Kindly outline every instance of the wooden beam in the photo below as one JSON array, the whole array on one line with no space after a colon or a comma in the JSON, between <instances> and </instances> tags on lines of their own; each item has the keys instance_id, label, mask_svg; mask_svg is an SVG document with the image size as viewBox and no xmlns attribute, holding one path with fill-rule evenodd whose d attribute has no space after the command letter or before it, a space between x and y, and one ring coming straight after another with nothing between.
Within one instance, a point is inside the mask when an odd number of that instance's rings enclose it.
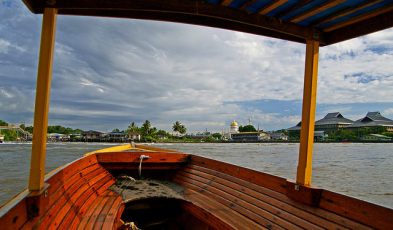
<instances>
[{"instance_id":1,"label":"wooden beam","mask_svg":"<svg viewBox=\"0 0 393 230\"><path fill-rule=\"evenodd\" d=\"M284 17L293 11L294 11L303 7L308 4L312 2L314 0L299 0L298 2L290 7L284 11L280 12L276 17L280 18Z\"/></svg>"},{"instance_id":2,"label":"wooden beam","mask_svg":"<svg viewBox=\"0 0 393 230\"><path fill-rule=\"evenodd\" d=\"M232 2L234 0L223 0L221 3L221 5L225 6L229 6Z\"/></svg>"},{"instance_id":3,"label":"wooden beam","mask_svg":"<svg viewBox=\"0 0 393 230\"><path fill-rule=\"evenodd\" d=\"M245 2L241 5L240 9L245 10L247 10L245 9L259 0L249 0Z\"/></svg>"},{"instance_id":4,"label":"wooden beam","mask_svg":"<svg viewBox=\"0 0 393 230\"><path fill-rule=\"evenodd\" d=\"M44 186L45 164L47 135L48 117L50 97L50 90L52 74L52 68L54 51L56 24L57 9L51 8L45 8L43 16L40 51L38 68L36 96L35 103L34 124L32 150L29 185L29 191L40 191Z\"/></svg>"},{"instance_id":5,"label":"wooden beam","mask_svg":"<svg viewBox=\"0 0 393 230\"><path fill-rule=\"evenodd\" d=\"M275 9L288 2L288 0L274 0L274 2L266 7L265 7L258 12L260 14L265 15L269 13Z\"/></svg>"},{"instance_id":6,"label":"wooden beam","mask_svg":"<svg viewBox=\"0 0 393 230\"><path fill-rule=\"evenodd\" d=\"M307 18L315 15L328 9L338 5L346 1L347 0L332 0L327 2L304 13L296 16L291 19L291 22L297 23Z\"/></svg>"},{"instance_id":7,"label":"wooden beam","mask_svg":"<svg viewBox=\"0 0 393 230\"><path fill-rule=\"evenodd\" d=\"M372 0L368 1L355 7L347 8L331 15L316 23L314 24L313 22L313 25L319 25L323 23L329 22L336 19L353 13L357 11L375 4L384 1L382 0Z\"/></svg>"},{"instance_id":8,"label":"wooden beam","mask_svg":"<svg viewBox=\"0 0 393 230\"><path fill-rule=\"evenodd\" d=\"M32 12L37 13L43 13L44 7L51 7L59 9L58 13L66 15L100 16L109 17L141 19L166 21L192 24L232 30L277 38L292 41L304 43L308 39L315 39L314 34L319 32L319 37L320 45L322 46L342 41L351 38L377 31L375 28L365 27L360 30L356 28L357 33L352 32L351 28L348 31L351 35L331 33L336 30L346 28L336 28L330 32L319 31L318 26L321 21L333 17L338 14L332 14L323 19L317 21L310 26L306 27L300 26L295 23L280 20L295 10L299 9L313 2L312 0L300 0L285 10L272 17L268 17L261 14L251 14L245 10L233 9L223 5L210 4L204 0L187 1L181 0L170 0L166 1L156 0L113 0L109 1L85 0L58 0L54 1L32 0L23 0ZM360 24L365 25L370 24L368 21L379 21L381 18L390 18L381 7L383 17L376 15L377 20L372 18L357 22L353 21L348 27L355 27ZM391 22L383 22L383 26L377 26L383 29L392 27ZM249 0L243 7L257 0ZM381 1L379 0L369 0L367 4L371 2ZM272 12L265 8L266 11L260 11L263 13ZM330 42L327 42L325 38L328 34ZM275 5L279 2L285 0L276 0ZM342 11L344 14L349 7ZM343 40L338 40L338 38L343 38Z\"/></svg>"},{"instance_id":9,"label":"wooden beam","mask_svg":"<svg viewBox=\"0 0 393 230\"><path fill-rule=\"evenodd\" d=\"M161 0L135 0L131 1L127 0L95 1L97 0L56 0L52 7L57 8L59 14L72 15L99 16L104 16L126 18L134 18L156 20L186 23L216 27L267 36L272 36L264 34L274 34L273 37L305 43L305 40L312 37L314 33L313 29L300 26L294 23L288 22L284 22L278 19L258 14L251 14L247 11L236 9L221 5L210 4L200 0L195 1L173 0L165 1L165 5ZM36 5L34 12L40 13L40 5ZM323 39L321 36L321 43L324 44Z\"/></svg>"},{"instance_id":10,"label":"wooden beam","mask_svg":"<svg viewBox=\"0 0 393 230\"><path fill-rule=\"evenodd\" d=\"M379 15L381 15L388 12L393 11L393 4L388 5L390 6L386 6L381 9L377 9L373 11L369 12L366 13L353 18L354 19L344 21L340 23L335 24L329 27L323 29L324 32L329 32L348 26L354 24L358 22L364 21L371 18L376 17Z\"/></svg>"},{"instance_id":11,"label":"wooden beam","mask_svg":"<svg viewBox=\"0 0 393 230\"><path fill-rule=\"evenodd\" d=\"M350 26L341 28L333 31L324 35L324 41L328 45L343 41L364 35L390 28L393 26L393 9L391 11L366 20L355 23Z\"/></svg>"},{"instance_id":12,"label":"wooden beam","mask_svg":"<svg viewBox=\"0 0 393 230\"><path fill-rule=\"evenodd\" d=\"M301 130L300 137L299 158L297 170L297 174L296 183L300 185L307 186L311 186L312 168L312 160L314 137L314 128L316 105L317 86L318 64L319 42L314 40L307 40L306 51L305 69L303 98Z\"/></svg>"}]
</instances>

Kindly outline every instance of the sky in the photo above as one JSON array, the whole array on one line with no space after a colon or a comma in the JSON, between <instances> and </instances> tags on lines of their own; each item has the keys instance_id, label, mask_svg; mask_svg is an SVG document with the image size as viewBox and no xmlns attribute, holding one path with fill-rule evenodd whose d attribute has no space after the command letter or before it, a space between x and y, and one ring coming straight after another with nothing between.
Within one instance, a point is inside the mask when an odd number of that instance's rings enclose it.
<instances>
[{"instance_id":1,"label":"sky","mask_svg":"<svg viewBox=\"0 0 393 230\"><path fill-rule=\"evenodd\" d=\"M174 122L179 121L185 125L189 132L209 131L214 132L228 131L231 121L235 120L241 125L247 125L250 119L254 126L264 130L276 130L292 127L300 121L303 89L305 45L243 33L200 26L143 20L58 16L49 119L49 124L89 130L110 131L115 128L124 129L133 121L140 125L147 119L158 129L170 131ZM344 117L354 120L364 117L368 111L379 111L386 117L393 119L393 28L326 47L320 48L316 119L320 119L330 112L341 112ZM32 125L33 119L38 53L42 16L30 13L21 1L0 0L0 119L11 123Z\"/></svg>"}]
</instances>

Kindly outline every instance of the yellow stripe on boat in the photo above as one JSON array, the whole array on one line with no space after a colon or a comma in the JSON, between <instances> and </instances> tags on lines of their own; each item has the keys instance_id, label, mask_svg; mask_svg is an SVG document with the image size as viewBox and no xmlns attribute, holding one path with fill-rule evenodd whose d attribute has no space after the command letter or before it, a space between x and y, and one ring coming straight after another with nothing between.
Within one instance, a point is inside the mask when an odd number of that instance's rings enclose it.
<instances>
[{"instance_id":1,"label":"yellow stripe on boat","mask_svg":"<svg viewBox=\"0 0 393 230\"><path fill-rule=\"evenodd\" d=\"M94 151L86 153L84 156L87 156L98 153L113 152L119 152L128 150L136 148L131 144L125 144L127 145L123 145L115 146Z\"/></svg>"}]
</instances>

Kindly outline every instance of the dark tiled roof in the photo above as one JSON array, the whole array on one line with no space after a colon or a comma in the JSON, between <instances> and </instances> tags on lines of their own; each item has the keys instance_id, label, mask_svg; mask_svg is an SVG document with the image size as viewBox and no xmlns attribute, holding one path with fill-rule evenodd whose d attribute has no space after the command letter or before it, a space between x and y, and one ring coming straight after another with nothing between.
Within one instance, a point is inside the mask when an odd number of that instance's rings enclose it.
<instances>
[{"instance_id":1,"label":"dark tiled roof","mask_svg":"<svg viewBox=\"0 0 393 230\"><path fill-rule=\"evenodd\" d=\"M363 127L367 127L382 126L382 127L387 126L393 126L393 120L391 120L382 116L380 113L381 112L368 112L366 116L363 118L356 121L351 125L350 124L349 128Z\"/></svg>"},{"instance_id":2,"label":"dark tiled roof","mask_svg":"<svg viewBox=\"0 0 393 230\"><path fill-rule=\"evenodd\" d=\"M315 123L316 126L321 125L328 125L343 124L347 124L349 125L353 123L353 121L342 116L342 114L338 112L333 112L335 113L328 113L324 118L317 121Z\"/></svg>"},{"instance_id":3,"label":"dark tiled roof","mask_svg":"<svg viewBox=\"0 0 393 230\"><path fill-rule=\"evenodd\" d=\"M319 120L315 122L315 126L321 125L340 124L347 124L349 125L353 123L353 121L344 117L341 113L337 112L332 112L334 113L328 113L324 118ZM297 131L301 129L301 122L299 122L296 126L289 128L286 130L293 131Z\"/></svg>"},{"instance_id":4,"label":"dark tiled roof","mask_svg":"<svg viewBox=\"0 0 393 230\"><path fill-rule=\"evenodd\" d=\"M297 125L287 129L289 131L297 131L301 129L301 123L300 121Z\"/></svg>"}]
</instances>

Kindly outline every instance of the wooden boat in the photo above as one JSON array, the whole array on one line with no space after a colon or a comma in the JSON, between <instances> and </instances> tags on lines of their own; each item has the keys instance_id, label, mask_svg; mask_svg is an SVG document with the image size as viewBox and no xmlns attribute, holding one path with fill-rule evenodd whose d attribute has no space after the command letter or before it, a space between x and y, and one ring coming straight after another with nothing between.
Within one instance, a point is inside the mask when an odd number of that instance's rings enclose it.
<instances>
[{"instance_id":1,"label":"wooden boat","mask_svg":"<svg viewBox=\"0 0 393 230\"><path fill-rule=\"evenodd\" d=\"M336 43L393 26L393 7L390 0L370 1L317 0L313 1L264 1L260 0L242 1L233 0L225 1L171 0L167 1L149 0L64 0L45 1L40 0L23 0L27 7L34 13L43 13L43 27L38 72L30 178L28 189L11 200L0 209L0 225L2 229L50 229L54 228L69 229L99 228L106 229L138 228L149 229L393 229L393 210L329 191L311 187L312 152L316 99L316 89L319 47ZM44 169L51 76L57 14L114 17L159 20L204 25L273 37L306 44L306 58L301 135L297 176L295 182L274 176L222 162L188 154L148 147L127 145L95 152L45 175Z\"/></svg>"},{"instance_id":2,"label":"wooden boat","mask_svg":"<svg viewBox=\"0 0 393 230\"><path fill-rule=\"evenodd\" d=\"M143 146L125 145L95 152L58 169L48 174L45 179L46 188L44 192L36 196L31 196L27 190L16 197L2 208L1 226L6 226L10 229L53 228L66 229L115 229L124 228L132 223L142 229L316 229L367 229L374 228L389 229L392 225L393 211L389 209L322 189L302 187L297 191L294 183L282 178L199 156Z\"/></svg>"}]
</instances>

